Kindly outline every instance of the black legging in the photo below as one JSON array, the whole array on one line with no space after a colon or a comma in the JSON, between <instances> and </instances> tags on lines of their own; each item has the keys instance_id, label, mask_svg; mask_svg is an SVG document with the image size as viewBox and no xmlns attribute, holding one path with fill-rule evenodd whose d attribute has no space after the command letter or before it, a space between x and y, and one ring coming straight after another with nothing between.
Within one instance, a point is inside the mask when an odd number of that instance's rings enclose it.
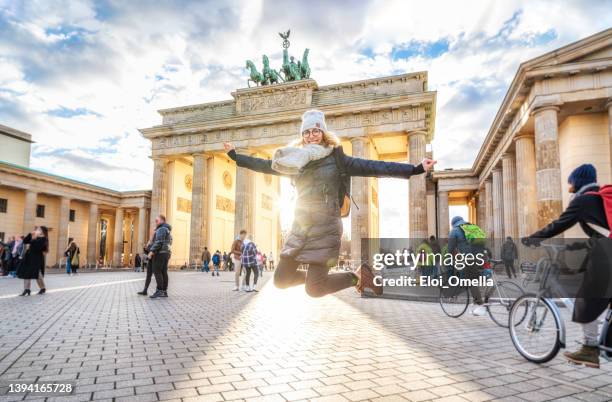
<instances>
[{"instance_id":1,"label":"black legging","mask_svg":"<svg viewBox=\"0 0 612 402\"><path fill-rule=\"evenodd\" d=\"M150 257L147 261L146 268L146 278L145 282L144 291L146 293L150 284L152 278L153 272L152 264L152 260Z\"/></svg>"},{"instance_id":2,"label":"black legging","mask_svg":"<svg viewBox=\"0 0 612 402\"><path fill-rule=\"evenodd\" d=\"M305 284L305 289L308 295L312 297L320 297L354 286L356 281L356 276L351 272L342 272L329 274L329 268L323 265L313 264L309 264L307 271L297 271L300 263L289 257L281 257L278 265L274 274L274 284L279 288L287 288L298 285Z\"/></svg>"},{"instance_id":3,"label":"black legging","mask_svg":"<svg viewBox=\"0 0 612 402\"><path fill-rule=\"evenodd\" d=\"M170 255L167 253L163 253L161 254L154 254L153 259L152 265L157 285L157 290L167 291L168 285L168 263Z\"/></svg>"},{"instance_id":4,"label":"black legging","mask_svg":"<svg viewBox=\"0 0 612 402\"><path fill-rule=\"evenodd\" d=\"M514 265L514 260L504 260L504 263L506 271L508 278L512 278L512 273L516 279L516 277L517 277Z\"/></svg>"},{"instance_id":5,"label":"black legging","mask_svg":"<svg viewBox=\"0 0 612 402\"><path fill-rule=\"evenodd\" d=\"M258 275L259 277L258 267L256 266L249 266L245 267L246 272L245 283L248 287L249 286L250 279L251 273L252 271L254 275L254 281L253 286L257 285Z\"/></svg>"}]
</instances>

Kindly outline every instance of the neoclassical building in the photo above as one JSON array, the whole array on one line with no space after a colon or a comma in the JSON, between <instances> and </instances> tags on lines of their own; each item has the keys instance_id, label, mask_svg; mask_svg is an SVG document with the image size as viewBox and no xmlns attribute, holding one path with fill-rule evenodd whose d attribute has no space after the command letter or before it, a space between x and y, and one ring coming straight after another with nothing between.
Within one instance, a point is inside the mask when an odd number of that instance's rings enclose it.
<instances>
[{"instance_id":1,"label":"neoclassical building","mask_svg":"<svg viewBox=\"0 0 612 402\"><path fill-rule=\"evenodd\" d=\"M528 235L557 218L570 201L567 178L572 169L583 163L592 163L597 169L599 183L610 183L612 166L612 28L522 63L501 105L472 167L468 169L438 171L433 175L437 190L438 234L444 238L449 229L449 205L468 204L470 219L486 229L490 238L520 237ZM566 238L583 237L582 231L576 226L565 234Z\"/></svg>"},{"instance_id":2,"label":"neoclassical building","mask_svg":"<svg viewBox=\"0 0 612 402\"><path fill-rule=\"evenodd\" d=\"M237 167L223 150L223 141L233 142L239 152L270 159L275 148L285 145L298 137L302 112L315 107L325 112L328 126L342 141L345 152L360 157L418 163L426 156L426 144L431 143L434 133L436 93L427 89L427 72L414 73L322 86L311 79L236 90L230 100L159 110L163 120L160 125L140 130L144 137L151 140L154 168L151 217L164 213L173 227L174 244L171 264L175 265L198 260L205 246L212 250L228 250L235 235L242 229L246 229L263 252L273 251L277 256L281 241L279 211L290 206L281 204L279 179ZM357 205L351 211L351 255L360 255L361 238L378 237L378 179L355 177L352 181L352 195ZM435 230L435 191L427 191L426 179L424 175L410 179L410 205L406 205L406 212L410 214L410 232L413 237L422 237Z\"/></svg>"},{"instance_id":3,"label":"neoclassical building","mask_svg":"<svg viewBox=\"0 0 612 402\"><path fill-rule=\"evenodd\" d=\"M49 228L50 248L46 262L49 267L65 263L64 251L70 237L74 238L81 251L81 266L112 266L117 267L131 265L136 253L140 253L147 240L151 191L136 191L120 192L46 173L29 168L31 135L5 126L0 126L0 209L0 240L5 241L10 237L30 233L35 226L44 225Z\"/></svg>"}]
</instances>

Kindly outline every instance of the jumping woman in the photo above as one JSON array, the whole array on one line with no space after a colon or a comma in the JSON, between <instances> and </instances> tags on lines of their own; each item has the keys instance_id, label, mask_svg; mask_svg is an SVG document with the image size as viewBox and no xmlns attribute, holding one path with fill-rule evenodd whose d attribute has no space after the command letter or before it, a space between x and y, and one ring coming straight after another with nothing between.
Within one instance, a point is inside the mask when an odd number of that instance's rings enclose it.
<instances>
[{"instance_id":1,"label":"jumping woman","mask_svg":"<svg viewBox=\"0 0 612 402\"><path fill-rule=\"evenodd\" d=\"M348 176L408 178L413 175L422 174L431 169L437 161L425 159L418 165L354 158L344 154L338 138L327 130L324 113L315 109L303 113L300 137L285 147L276 150L271 161L239 154L231 143L224 143L225 150L238 166L266 174L289 176L295 185L297 196L294 220L290 233L284 244L274 276L274 284L281 289L303 284L308 295L312 297L320 297L353 286L361 293L367 287L377 294L382 294L382 287L374 285L374 275L368 264L363 264L354 272L329 273L329 269L337 264L343 228L340 215L341 201L344 194L339 163ZM300 264L308 264L307 272L297 270Z\"/></svg>"}]
</instances>

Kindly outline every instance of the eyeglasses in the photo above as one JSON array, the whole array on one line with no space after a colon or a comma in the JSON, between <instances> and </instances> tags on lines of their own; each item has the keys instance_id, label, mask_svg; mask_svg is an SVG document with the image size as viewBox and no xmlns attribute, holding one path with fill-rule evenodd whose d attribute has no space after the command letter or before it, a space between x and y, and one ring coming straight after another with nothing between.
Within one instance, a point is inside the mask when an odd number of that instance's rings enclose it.
<instances>
[{"instance_id":1,"label":"eyeglasses","mask_svg":"<svg viewBox=\"0 0 612 402\"><path fill-rule=\"evenodd\" d=\"M323 133L323 131L319 129L308 129L310 130L305 130L302 134L303 137L316 136L322 135Z\"/></svg>"}]
</instances>

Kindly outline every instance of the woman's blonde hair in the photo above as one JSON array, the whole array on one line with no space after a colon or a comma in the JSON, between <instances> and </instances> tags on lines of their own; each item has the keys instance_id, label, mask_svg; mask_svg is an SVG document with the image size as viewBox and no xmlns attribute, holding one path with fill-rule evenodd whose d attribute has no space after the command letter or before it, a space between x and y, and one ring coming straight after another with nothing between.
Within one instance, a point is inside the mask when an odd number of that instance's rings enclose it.
<instances>
[{"instance_id":1,"label":"woman's blonde hair","mask_svg":"<svg viewBox=\"0 0 612 402\"><path fill-rule=\"evenodd\" d=\"M323 135L321 143L326 146L336 147L340 145L340 140L336 135L331 132L321 130L323 131ZM300 138L297 139L289 143L288 146L295 147L301 147L305 145L304 138L300 132Z\"/></svg>"}]
</instances>

